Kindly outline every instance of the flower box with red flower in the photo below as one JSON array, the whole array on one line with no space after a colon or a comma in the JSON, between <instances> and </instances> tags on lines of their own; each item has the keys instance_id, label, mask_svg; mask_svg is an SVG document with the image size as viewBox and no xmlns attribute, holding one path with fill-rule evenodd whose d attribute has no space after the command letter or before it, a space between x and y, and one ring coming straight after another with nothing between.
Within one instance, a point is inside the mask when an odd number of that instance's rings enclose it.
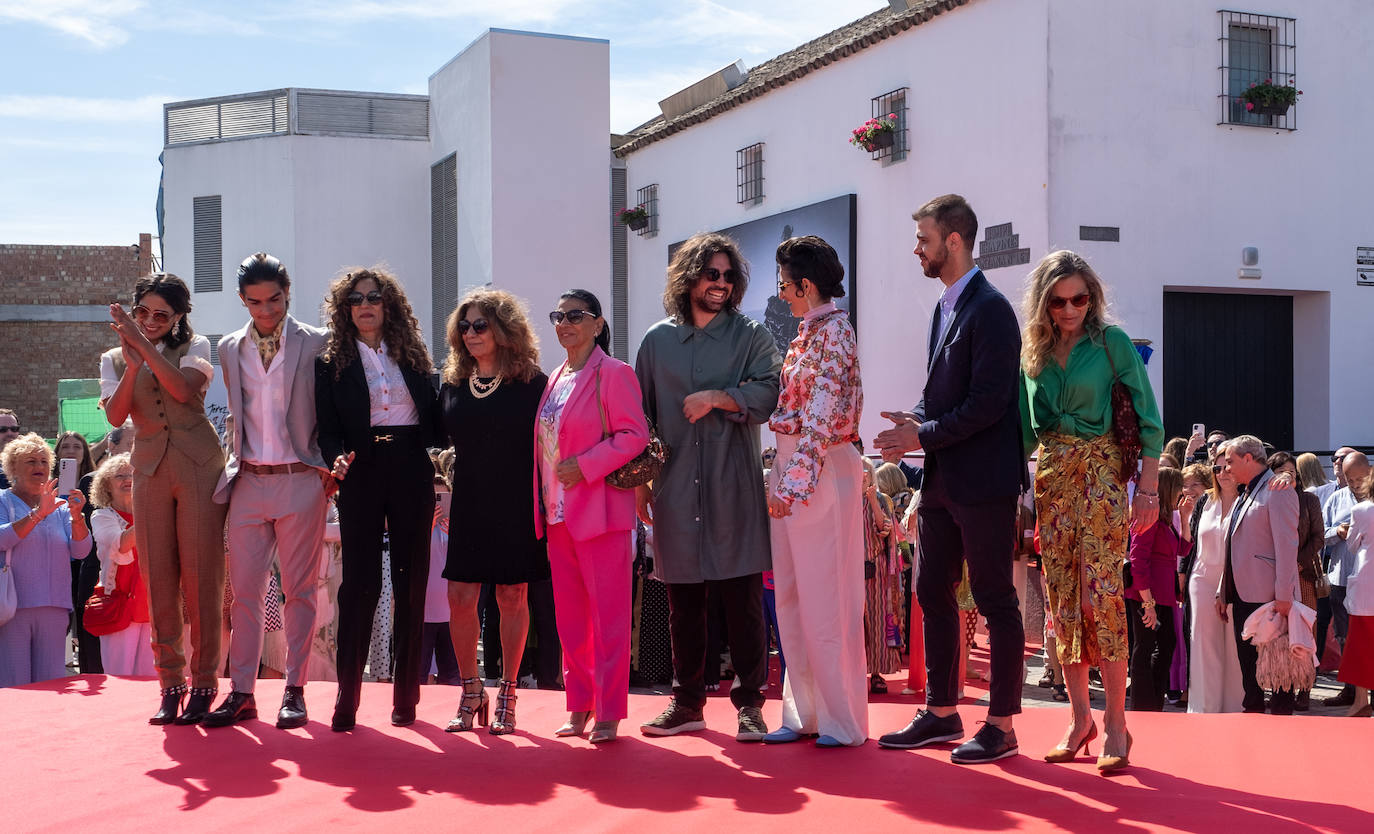
<instances>
[{"instance_id":1,"label":"flower box with red flower","mask_svg":"<svg viewBox=\"0 0 1374 834\"><path fill-rule=\"evenodd\" d=\"M623 224L632 230L637 231L642 230L648 226L649 220L649 215L647 209L642 205L623 209L617 214L617 219Z\"/></svg>"},{"instance_id":2,"label":"flower box with red flower","mask_svg":"<svg viewBox=\"0 0 1374 834\"><path fill-rule=\"evenodd\" d=\"M896 139L897 117L894 113L886 116L869 119L859 127L851 131L850 143L868 152L875 152L893 147Z\"/></svg>"},{"instance_id":3,"label":"flower box with red flower","mask_svg":"<svg viewBox=\"0 0 1374 834\"><path fill-rule=\"evenodd\" d=\"M1290 79L1284 84L1275 84L1272 79L1266 79L1262 82L1253 82L1238 98L1244 102L1246 111L1254 115L1275 116L1284 116L1296 102L1299 95L1304 93L1295 87L1295 79Z\"/></svg>"}]
</instances>

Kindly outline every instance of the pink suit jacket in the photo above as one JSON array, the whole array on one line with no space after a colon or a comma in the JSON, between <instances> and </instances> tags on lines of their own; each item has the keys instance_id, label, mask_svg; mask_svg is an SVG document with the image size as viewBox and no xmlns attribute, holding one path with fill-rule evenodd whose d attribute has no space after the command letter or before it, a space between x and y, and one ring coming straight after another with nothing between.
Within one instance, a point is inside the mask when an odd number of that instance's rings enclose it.
<instances>
[{"instance_id":1,"label":"pink suit jacket","mask_svg":"<svg viewBox=\"0 0 1374 834\"><path fill-rule=\"evenodd\" d=\"M575 456L585 479L565 491L564 512L567 529L573 540L586 541L613 531L628 531L634 528L635 506L634 491L615 488L605 482L606 476L635 457L648 445L649 431L643 411L642 391L633 368L594 347L562 411L559 427L559 452L563 460ZM539 471L537 467L533 484L535 503L535 528L538 536L545 536L545 522ZM566 361L549 379L537 413L541 412L556 381L566 370ZM610 436L603 438L602 422L596 395L599 374L601 399ZM538 455L538 429L536 425L534 441Z\"/></svg>"}]
</instances>

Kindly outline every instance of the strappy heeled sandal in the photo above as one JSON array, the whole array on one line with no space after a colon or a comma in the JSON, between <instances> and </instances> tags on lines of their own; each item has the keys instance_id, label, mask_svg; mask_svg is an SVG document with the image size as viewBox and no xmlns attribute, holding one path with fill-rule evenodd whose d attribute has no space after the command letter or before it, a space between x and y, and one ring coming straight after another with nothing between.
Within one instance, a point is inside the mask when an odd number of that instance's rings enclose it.
<instances>
[{"instance_id":1,"label":"strappy heeled sandal","mask_svg":"<svg viewBox=\"0 0 1374 834\"><path fill-rule=\"evenodd\" d=\"M487 726L489 715L489 699L480 677L462 678L463 692L458 711L445 728L445 732L459 732L473 729L475 725Z\"/></svg>"},{"instance_id":2,"label":"strappy heeled sandal","mask_svg":"<svg viewBox=\"0 0 1374 834\"><path fill-rule=\"evenodd\" d=\"M495 735L509 734L514 732L516 728L514 705L518 697L515 693L519 681L500 680L496 700L495 719L489 726L489 733Z\"/></svg>"}]
</instances>

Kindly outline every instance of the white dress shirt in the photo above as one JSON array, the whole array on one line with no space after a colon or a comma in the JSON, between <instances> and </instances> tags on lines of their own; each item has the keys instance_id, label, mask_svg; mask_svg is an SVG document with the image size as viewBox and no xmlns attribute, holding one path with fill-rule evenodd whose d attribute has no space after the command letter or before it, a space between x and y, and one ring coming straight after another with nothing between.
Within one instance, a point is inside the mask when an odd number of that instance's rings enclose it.
<instances>
[{"instance_id":1,"label":"white dress shirt","mask_svg":"<svg viewBox=\"0 0 1374 834\"><path fill-rule=\"evenodd\" d=\"M258 465L280 465L300 462L295 453L289 435L287 415L289 394L294 372L284 368L288 329L283 327L280 344L269 368L264 369L258 349L251 337L240 340L237 360L239 364L243 407L241 460Z\"/></svg>"},{"instance_id":2,"label":"white dress shirt","mask_svg":"<svg viewBox=\"0 0 1374 834\"><path fill-rule=\"evenodd\" d=\"M362 361L370 398L371 412L370 417L372 426L410 426L419 424L418 413L398 363L388 355L385 341L381 341L375 350L359 340L356 345Z\"/></svg>"},{"instance_id":3,"label":"white dress shirt","mask_svg":"<svg viewBox=\"0 0 1374 834\"><path fill-rule=\"evenodd\" d=\"M91 518L91 533L94 538L101 568L100 573L100 582L105 589L114 590L117 567L134 562L134 545L131 541L127 549L121 549L120 542L123 533L130 526L112 507L102 507L93 512Z\"/></svg>"}]
</instances>

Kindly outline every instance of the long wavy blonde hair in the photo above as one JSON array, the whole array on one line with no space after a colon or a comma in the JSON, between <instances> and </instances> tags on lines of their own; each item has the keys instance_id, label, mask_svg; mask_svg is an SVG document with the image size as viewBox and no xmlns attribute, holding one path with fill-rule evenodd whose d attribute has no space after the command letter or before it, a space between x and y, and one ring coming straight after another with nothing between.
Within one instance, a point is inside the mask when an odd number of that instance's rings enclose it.
<instances>
[{"instance_id":1,"label":"long wavy blonde hair","mask_svg":"<svg viewBox=\"0 0 1374 834\"><path fill-rule=\"evenodd\" d=\"M358 333L347 297L361 281L371 278L381 291L384 315L383 336L391 359L417 373L427 376L434 369L418 321L399 281L379 264L370 268L353 268L331 283L324 305L325 318L329 323L329 335L322 354L325 360L333 364L335 380L339 379L344 369L358 359L357 341Z\"/></svg>"},{"instance_id":2,"label":"long wavy blonde hair","mask_svg":"<svg viewBox=\"0 0 1374 834\"><path fill-rule=\"evenodd\" d=\"M1082 278L1089 292L1089 303L1084 322L1085 330L1094 341L1100 340L1102 332L1111 321L1107 309L1104 286L1098 275L1083 257L1071 251L1061 250L1046 255L1028 277L1023 305L1023 317L1025 324L1022 340L1021 364L1028 377L1037 377L1050 359L1059 338L1059 331L1050 314L1048 306L1052 289L1059 281L1075 276Z\"/></svg>"},{"instance_id":3,"label":"long wavy blonde hair","mask_svg":"<svg viewBox=\"0 0 1374 834\"><path fill-rule=\"evenodd\" d=\"M540 372L538 340L529 323L525 304L518 297L504 290L483 288L471 291L463 299L447 320L446 335L450 351L443 369L442 380L450 384L458 384L469 376L476 368L476 360L469 352L458 329L458 323L465 318L469 308L476 306L487 321L496 342L500 374L506 378L527 382Z\"/></svg>"}]
</instances>

